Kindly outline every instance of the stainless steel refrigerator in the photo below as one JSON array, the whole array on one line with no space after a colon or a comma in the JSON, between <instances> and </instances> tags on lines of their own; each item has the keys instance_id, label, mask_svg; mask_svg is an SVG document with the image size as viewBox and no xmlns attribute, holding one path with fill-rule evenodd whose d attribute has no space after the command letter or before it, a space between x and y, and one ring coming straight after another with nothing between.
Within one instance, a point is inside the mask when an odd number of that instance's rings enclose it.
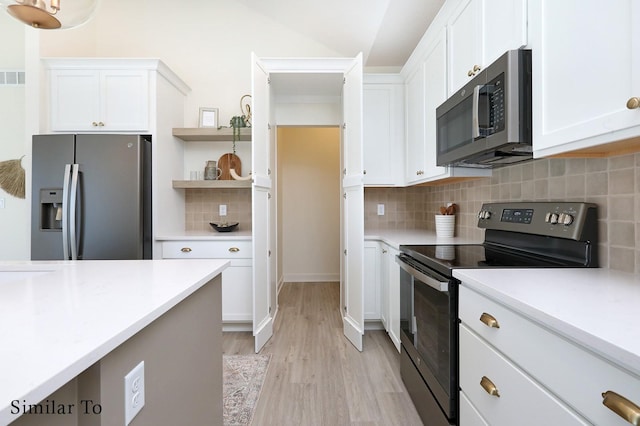
<instances>
[{"instance_id":1,"label":"stainless steel refrigerator","mask_svg":"<svg viewBox=\"0 0 640 426\"><path fill-rule=\"evenodd\" d=\"M92 134L33 135L32 150L32 207L31 260L133 259L152 259L151 190L151 136Z\"/></svg>"}]
</instances>

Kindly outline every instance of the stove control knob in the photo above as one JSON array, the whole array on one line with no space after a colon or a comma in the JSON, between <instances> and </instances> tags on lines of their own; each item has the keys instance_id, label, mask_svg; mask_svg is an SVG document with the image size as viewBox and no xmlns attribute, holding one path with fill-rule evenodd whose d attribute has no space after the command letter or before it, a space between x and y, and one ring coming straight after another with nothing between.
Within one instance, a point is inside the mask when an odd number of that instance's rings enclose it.
<instances>
[{"instance_id":1,"label":"stove control knob","mask_svg":"<svg viewBox=\"0 0 640 426\"><path fill-rule=\"evenodd\" d=\"M545 218L545 222L548 223L550 222L552 213L548 212L547 214L546 212Z\"/></svg>"},{"instance_id":2,"label":"stove control knob","mask_svg":"<svg viewBox=\"0 0 640 426\"><path fill-rule=\"evenodd\" d=\"M491 212L485 210L484 213L484 219L490 219L491 215Z\"/></svg>"},{"instance_id":3,"label":"stove control knob","mask_svg":"<svg viewBox=\"0 0 640 426\"><path fill-rule=\"evenodd\" d=\"M483 219L484 211L482 210L480 210L477 215L478 219Z\"/></svg>"},{"instance_id":4,"label":"stove control knob","mask_svg":"<svg viewBox=\"0 0 640 426\"><path fill-rule=\"evenodd\" d=\"M566 226L568 226L572 224L574 220L574 218L572 215L568 214L563 214L564 217L562 218L561 223Z\"/></svg>"},{"instance_id":5,"label":"stove control knob","mask_svg":"<svg viewBox=\"0 0 640 426\"><path fill-rule=\"evenodd\" d=\"M550 217L550 223L553 224L557 224L559 219L559 215L555 213L552 213Z\"/></svg>"}]
</instances>

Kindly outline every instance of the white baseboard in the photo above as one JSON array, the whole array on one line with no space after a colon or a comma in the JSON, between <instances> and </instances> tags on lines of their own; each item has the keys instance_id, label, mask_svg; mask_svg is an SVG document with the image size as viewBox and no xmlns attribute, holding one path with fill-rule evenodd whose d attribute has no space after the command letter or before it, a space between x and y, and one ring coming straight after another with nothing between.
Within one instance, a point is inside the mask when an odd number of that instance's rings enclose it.
<instances>
[{"instance_id":1,"label":"white baseboard","mask_svg":"<svg viewBox=\"0 0 640 426\"><path fill-rule=\"evenodd\" d=\"M301 274L285 274L283 278L283 282L332 282L339 281L340 277L339 273L305 273Z\"/></svg>"},{"instance_id":2,"label":"white baseboard","mask_svg":"<svg viewBox=\"0 0 640 426\"><path fill-rule=\"evenodd\" d=\"M384 326L380 320L365 320L364 329L367 330L384 330Z\"/></svg>"},{"instance_id":3,"label":"white baseboard","mask_svg":"<svg viewBox=\"0 0 640 426\"><path fill-rule=\"evenodd\" d=\"M228 323L224 323L223 321L222 327L222 331L225 332L252 332L253 330L252 323L234 323L236 322Z\"/></svg>"}]
</instances>

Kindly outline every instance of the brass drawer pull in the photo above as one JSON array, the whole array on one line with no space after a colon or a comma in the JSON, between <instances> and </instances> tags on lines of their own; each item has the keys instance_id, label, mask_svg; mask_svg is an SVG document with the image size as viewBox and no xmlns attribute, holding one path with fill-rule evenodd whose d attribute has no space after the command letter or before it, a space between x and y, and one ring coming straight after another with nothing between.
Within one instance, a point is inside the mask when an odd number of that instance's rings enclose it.
<instances>
[{"instance_id":1,"label":"brass drawer pull","mask_svg":"<svg viewBox=\"0 0 640 426\"><path fill-rule=\"evenodd\" d=\"M482 322L489 327L496 328L500 328L499 324L495 317L487 313L482 313L480 320Z\"/></svg>"},{"instance_id":2,"label":"brass drawer pull","mask_svg":"<svg viewBox=\"0 0 640 426\"><path fill-rule=\"evenodd\" d=\"M485 376L483 376L481 380L480 384L487 393L492 396L500 397L500 395L497 388L492 381Z\"/></svg>"},{"instance_id":3,"label":"brass drawer pull","mask_svg":"<svg viewBox=\"0 0 640 426\"><path fill-rule=\"evenodd\" d=\"M627 102L626 106L627 106L628 109L635 109L640 108L640 97L631 97Z\"/></svg>"},{"instance_id":4,"label":"brass drawer pull","mask_svg":"<svg viewBox=\"0 0 640 426\"><path fill-rule=\"evenodd\" d=\"M240 249L236 247L231 247L230 249L229 247L229 252L235 253L240 251Z\"/></svg>"},{"instance_id":5,"label":"brass drawer pull","mask_svg":"<svg viewBox=\"0 0 640 426\"><path fill-rule=\"evenodd\" d=\"M183 247L181 250L181 252L186 253L188 253L192 251L193 250L189 247Z\"/></svg>"},{"instance_id":6,"label":"brass drawer pull","mask_svg":"<svg viewBox=\"0 0 640 426\"><path fill-rule=\"evenodd\" d=\"M640 426L640 407L631 401L620 395L615 392L609 390L601 394L603 398L602 404L631 424L636 426Z\"/></svg>"}]
</instances>

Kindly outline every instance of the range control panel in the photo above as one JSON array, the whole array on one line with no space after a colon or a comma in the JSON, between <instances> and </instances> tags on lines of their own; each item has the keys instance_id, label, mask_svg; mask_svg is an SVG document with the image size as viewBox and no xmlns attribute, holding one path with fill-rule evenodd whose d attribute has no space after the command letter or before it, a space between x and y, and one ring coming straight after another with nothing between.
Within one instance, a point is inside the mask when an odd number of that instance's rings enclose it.
<instances>
[{"instance_id":1,"label":"range control panel","mask_svg":"<svg viewBox=\"0 0 640 426\"><path fill-rule=\"evenodd\" d=\"M538 235L543 235L580 240L592 239L594 232L597 236L597 205L591 203L573 202L518 202L514 203L484 203L478 214L478 227L489 229L519 232Z\"/></svg>"}]
</instances>

